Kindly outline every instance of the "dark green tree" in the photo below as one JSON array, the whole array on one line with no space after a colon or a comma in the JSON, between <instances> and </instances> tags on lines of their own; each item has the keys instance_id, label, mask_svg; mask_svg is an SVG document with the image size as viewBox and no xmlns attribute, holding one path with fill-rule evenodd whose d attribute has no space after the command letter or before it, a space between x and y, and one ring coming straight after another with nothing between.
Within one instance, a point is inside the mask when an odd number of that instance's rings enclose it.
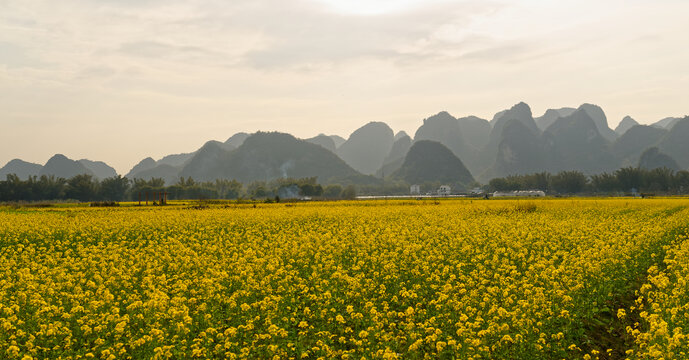
<instances>
[{"instance_id":1,"label":"dark green tree","mask_svg":"<svg viewBox=\"0 0 689 360\"><path fill-rule=\"evenodd\" d=\"M99 192L99 197L101 200L112 201L124 201L126 197L127 192L130 187L130 181L126 177L118 176L105 179L101 181Z\"/></svg>"},{"instance_id":2,"label":"dark green tree","mask_svg":"<svg viewBox=\"0 0 689 360\"><path fill-rule=\"evenodd\" d=\"M80 174L82 175L77 175L67 180L67 185L65 193L67 198L82 201L91 201L96 199L98 194L98 182L94 180L92 175L86 174Z\"/></svg>"},{"instance_id":3,"label":"dark green tree","mask_svg":"<svg viewBox=\"0 0 689 360\"><path fill-rule=\"evenodd\" d=\"M352 185L347 185L343 190L340 196L343 199L351 200L356 199L357 193L356 188Z\"/></svg>"},{"instance_id":4,"label":"dark green tree","mask_svg":"<svg viewBox=\"0 0 689 360\"><path fill-rule=\"evenodd\" d=\"M594 192L601 193L610 193L621 190L621 186L619 182L617 177L613 174L609 173L604 173L600 174L591 176L591 185Z\"/></svg>"},{"instance_id":5,"label":"dark green tree","mask_svg":"<svg viewBox=\"0 0 689 360\"><path fill-rule=\"evenodd\" d=\"M337 184L330 184L332 185L327 185L324 189L323 196L329 199L334 199L339 198L343 190L342 186Z\"/></svg>"},{"instance_id":6,"label":"dark green tree","mask_svg":"<svg viewBox=\"0 0 689 360\"><path fill-rule=\"evenodd\" d=\"M588 181L586 176L582 172L576 171L563 171L551 177L551 185L554 190L559 193L574 194L582 192L586 187Z\"/></svg>"},{"instance_id":7,"label":"dark green tree","mask_svg":"<svg viewBox=\"0 0 689 360\"><path fill-rule=\"evenodd\" d=\"M625 167L627 168L622 168L615 171L615 175L620 186L623 191L628 192L634 189L638 190L642 187L643 183L643 172L641 169L632 167Z\"/></svg>"}]
</instances>

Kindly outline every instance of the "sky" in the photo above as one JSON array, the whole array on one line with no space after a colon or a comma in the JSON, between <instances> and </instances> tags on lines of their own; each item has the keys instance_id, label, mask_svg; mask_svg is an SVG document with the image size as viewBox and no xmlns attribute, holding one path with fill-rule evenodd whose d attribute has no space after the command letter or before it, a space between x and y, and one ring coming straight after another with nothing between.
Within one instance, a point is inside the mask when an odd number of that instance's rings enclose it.
<instances>
[{"instance_id":1,"label":"sky","mask_svg":"<svg viewBox=\"0 0 689 360\"><path fill-rule=\"evenodd\" d=\"M612 129L626 114L647 125L665 117L689 115L689 20L689 0L505 0L499 1L381 0L0 0L0 166L15 157L42 165L56 152L75 159L103 160L125 175L142 158L194 151L209 140L224 141L236 132L283 131L305 139L321 133L345 136L369 122L380 121L412 135L425 118L444 110L457 117L472 115L491 119L495 113L524 100L538 117L548 109L592 103L603 107Z\"/></svg>"}]
</instances>

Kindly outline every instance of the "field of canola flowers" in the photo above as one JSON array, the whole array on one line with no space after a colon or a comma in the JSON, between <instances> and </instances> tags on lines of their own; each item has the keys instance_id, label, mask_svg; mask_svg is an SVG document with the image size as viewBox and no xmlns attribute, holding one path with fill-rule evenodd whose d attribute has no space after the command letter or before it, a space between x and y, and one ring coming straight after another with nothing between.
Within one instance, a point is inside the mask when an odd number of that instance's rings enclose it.
<instances>
[{"instance_id":1,"label":"field of canola flowers","mask_svg":"<svg viewBox=\"0 0 689 360\"><path fill-rule=\"evenodd\" d=\"M438 358L477 359L589 359L602 358L657 359L689 358L689 206L689 199L565 199L529 201L505 200L389 201L240 205L197 210L176 206L163 207L0 209L0 358L127 359L151 358L402 359Z\"/></svg>"}]
</instances>

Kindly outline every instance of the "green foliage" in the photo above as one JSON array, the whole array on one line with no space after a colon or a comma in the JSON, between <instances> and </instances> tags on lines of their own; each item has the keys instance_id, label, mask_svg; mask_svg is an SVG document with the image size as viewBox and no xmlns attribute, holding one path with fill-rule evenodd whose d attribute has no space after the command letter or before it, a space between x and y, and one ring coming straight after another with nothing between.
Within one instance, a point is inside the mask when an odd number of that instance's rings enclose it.
<instances>
[{"instance_id":1,"label":"green foliage","mask_svg":"<svg viewBox=\"0 0 689 360\"><path fill-rule=\"evenodd\" d=\"M600 174L591 176L591 186L599 192L608 193L612 193L620 189L620 184L618 178L615 174L605 173Z\"/></svg>"},{"instance_id":2,"label":"green foliage","mask_svg":"<svg viewBox=\"0 0 689 360\"><path fill-rule=\"evenodd\" d=\"M343 199L351 200L355 199L357 195L356 188L352 185L348 185L348 186L344 188L340 196Z\"/></svg>"},{"instance_id":3,"label":"green foliage","mask_svg":"<svg viewBox=\"0 0 689 360\"><path fill-rule=\"evenodd\" d=\"M526 175L513 175L502 178L494 178L489 183L489 188L493 191L531 190L536 190L549 191L551 188L551 174L545 172Z\"/></svg>"},{"instance_id":4,"label":"green foliage","mask_svg":"<svg viewBox=\"0 0 689 360\"><path fill-rule=\"evenodd\" d=\"M638 168L630 167L625 167L627 168L618 169L615 173L622 191L631 191L631 189L640 189L642 185L643 178L642 174L644 170Z\"/></svg>"},{"instance_id":5,"label":"green foliage","mask_svg":"<svg viewBox=\"0 0 689 360\"><path fill-rule=\"evenodd\" d=\"M339 197L343 190L342 186L337 184L330 184L332 185L327 185L324 189L323 197L330 199L334 199L339 198Z\"/></svg>"},{"instance_id":6,"label":"green foliage","mask_svg":"<svg viewBox=\"0 0 689 360\"><path fill-rule=\"evenodd\" d=\"M251 198L264 198L272 196L267 189L266 181L252 181L247 187L247 195Z\"/></svg>"},{"instance_id":7,"label":"green foliage","mask_svg":"<svg viewBox=\"0 0 689 360\"><path fill-rule=\"evenodd\" d=\"M88 201L97 197L99 184L97 180L94 180L92 175L84 174L78 175L71 178L67 181L67 186L65 191L67 199L73 199L81 201Z\"/></svg>"},{"instance_id":8,"label":"green foliage","mask_svg":"<svg viewBox=\"0 0 689 360\"><path fill-rule=\"evenodd\" d=\"M568 194L586 193L595 194L603 194L628 193L635 189L639 192L666 194L689 194L689 171L681 171L675 172L667 168L657 168L650 170L641 168L627 167L619 169L613 173L602 173L586 177L583 173L576 171L564 171L554 175L546 173L541 173L526 175L515 175L502 178L495 178L490 181L487 187L489 191L541 190L551 193Z\"/></svg>"},{"instance_id":9,"label":"green foliage","mask_svg":"<svg viewBox=\"0 0 689 360\"><path fill-rule=\"evenodd\" d=\"M582 173L578 171L563 171L551 177L551 183L553 190L559 193L573 194L580 193L584 191L587 185L588 181L587 177Z\"/></svg>"},{"instance_id":10,"label":"green foliage","mask_svg":"<svg viewBox=\"0 0 689 360\"><path fill-rule=\"evenodd\" d=\"M130 186L130 181L126 178L119 175L111 178L104 179L100 184L100 199L108 201L124 201Z\"/></svg>"}]
</instances>

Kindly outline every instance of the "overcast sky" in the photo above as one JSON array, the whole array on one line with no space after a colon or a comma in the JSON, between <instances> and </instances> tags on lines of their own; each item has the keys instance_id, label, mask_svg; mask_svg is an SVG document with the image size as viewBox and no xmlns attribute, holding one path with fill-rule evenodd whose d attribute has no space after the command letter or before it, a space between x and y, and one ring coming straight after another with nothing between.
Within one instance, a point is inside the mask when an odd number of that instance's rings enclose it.
<instances>
[{"instance_id":1,"label":"overcast sky","mask_svg":"<svg viewBox=\"0 0 689 360\"><path fill-rule=\"evenodd\" d=\"M0 0L0 166L15 157L42 164L57 152L73 159L105 160L123 174L144 157L194 151L209 139L224 141L236 131L280 130L305 138L322 133L346 136L369 121L385 121L396 131L404 130L412 135L423 119L444 109L455 116L476 115L485 118L522 100L528 103L537 117L548 109L594 102L605 110L612 128L627 114L644 123L689 113L689 0L505 0L499 1L353 0Z\"/></svg>"}]
</instances>

